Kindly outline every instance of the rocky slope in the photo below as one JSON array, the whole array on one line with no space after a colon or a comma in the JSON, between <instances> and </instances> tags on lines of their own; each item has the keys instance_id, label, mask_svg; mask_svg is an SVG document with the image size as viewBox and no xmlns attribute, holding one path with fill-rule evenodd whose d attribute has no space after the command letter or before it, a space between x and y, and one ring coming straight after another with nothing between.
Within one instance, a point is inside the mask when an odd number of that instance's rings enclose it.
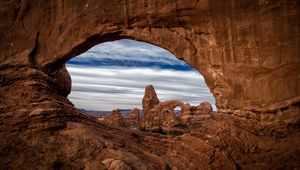
<instances>
[{"instance_id":1,"label":"rocky slope","mask_svg":"<svg viewBox=\"0 0 300 170\"><path fill-rule=\"evenodd\" d=\"M117 167L125 169L159 169L163 168L186 169L292 169L300 168L300 134L299 130L300 114L300 53L299 49L300 39L300 3L296 0L257 1L249 0L148 0L134 1L122 0L112 1L96 0L74 1L7 0L0 2L0 163L0 169L111 169ZM98 123L96 120L79 112L66 98L71 89L71 80L67 71L64 67L65 62L96 44L122 38L129 38L148 42L163 47L202 73L209 88L215 96L219 112L209 113L197 121L197 125L187 134L174 137L129 130Z\"/></svg>"}]
</instances>

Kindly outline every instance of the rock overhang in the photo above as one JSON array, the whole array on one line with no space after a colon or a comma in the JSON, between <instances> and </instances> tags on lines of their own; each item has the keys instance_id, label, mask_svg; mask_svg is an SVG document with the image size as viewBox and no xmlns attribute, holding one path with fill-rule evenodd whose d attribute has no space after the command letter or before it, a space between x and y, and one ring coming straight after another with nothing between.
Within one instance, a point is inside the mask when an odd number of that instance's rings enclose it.
<instances>
[{"instance_id":1,"label":"rock overhang","mask_svg":"<svg viewBox=\"0 0 300 170\"><path fill-rule=\"evenodd\" d=\"M268 3L248 1L196 1L192 0L186 1L181 0L175 1L139 1L128 3L121 1L109 3L101 3L91 0L78 3L70 1L58 2L43 2L27 1L15 2L9 1L3 2L4 10L0 12L3 19L0 32L2 37L1 46L1 68L9 68L20 65L41 70L53 77L64 68L64 63L69 59L85 51L94 45L103 42L125 38L133 39L148 42L166 49L182 60L196 69L203 75L208 86L216 99L216 104L219 110L250 110L260 112L274 111L300 102L300 79L299 36L299 3L282 0ZM11 10L15 10L17 14L12 14Z\"/></svg>"}]
</instances>

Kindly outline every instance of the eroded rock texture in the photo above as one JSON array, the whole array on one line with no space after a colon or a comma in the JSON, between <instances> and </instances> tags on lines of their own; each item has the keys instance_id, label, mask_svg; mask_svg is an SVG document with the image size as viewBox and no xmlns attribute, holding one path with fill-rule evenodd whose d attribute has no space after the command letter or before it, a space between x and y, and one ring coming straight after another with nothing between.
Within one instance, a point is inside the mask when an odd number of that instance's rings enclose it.
<instances>
[{"instance_id":1,"label":"eroded rock texture","mask_svg":"<svg viewBox=\"0 0 300 170\"><path fill-rule=\"evenodd\" d=\"M146 115L147 117L148 112L152 109L158 104L159 104L159 100L153 86L151 85L147 85L145 88L145 92L144 96L142 100L142 104L145 117Z\"/></svg>"},{"instance_id":2,"label":"eroded rock texture","mask_svg":"<svg viewBox=\"0 0 300 170\"><path fill-rule=\"evenodd\" d=\"M113 125L119 126L123 126L124 124L124 120L123 115L122 117L120 110L118 109L114 109L116 110L113 110L111 114L108 116L106 120L107 120L107 122Z\"/></svg>"},{"instance_id":3,"label":"eroded rock texture","mask_svg":"<svg viewBox=\"0 0 300 170\"><path fill-rule=\"evenodd\" d=\"M178 100L170 100L166 101L162 101L153 106L143 117L138 126L142 127L146 131L154 132L169 135L176 136L189 133L189 129L194 129L202 126L202 122L209 120L217 112L213 112L211 104L207 102L203 102L196 106L190 106L190 104L182 102ZM145 91L145 96L149 95L147 89ZM153 87L151 89L152 93L156 93ZM181 110L175 110L175 108L179 108ZM146 89L149 87L150 86L146 86Z\"/></svg>"},{"instance_id":4,"label":"eroded rock texture","mask_svg":"<svg viewBox=\"0 0 300 170\"><path fill-rule=\"evenodd\" d=\"M143 119L146 124L147 127L147 125L154 126L170 126L174 124L176 120L176 116L174 110L178 105L183 103L177 100L173 100L175 101L167 101L161 102L156 105L150 110L149 110L147 115L144 115Z\"/></svg>"},{"instance_id":5,"label":"eroded rock texture","mask_svg":"<svg viewBox=\"0 0 300 170\"><path fill-rule=\"evenodd\" d=\"M121 160L133 169L160 169L165 166L181 169L288 169L299 168L299 156L300 82L300 19L300 2L296 0L144 0L137 1L119 0L112 1L96 0L73 1L7 0L0 2L0 163L0 169L104 169L108 166L102 163L106 159ZM94 119L78 112L66 98L70 91L70 78L64 66L66 61L99 43L122 38L130 38L155 44L168 50L203 74L207 84L217 101L218 112L202 120L200 125L187 135L171 138L114 128L97 123Z\"/></svg>"},{"instance_id":6,"label":"eroded rock texture","mask_svg":"<svg viewBox=\"0 0 300 170\"><path fill-rule=\"evenodd\" d=\"M138 108L134 108L133 110L132 108L130 115L129 114L129 119L133 121L137 121L137 123L140 119L140 112Z\"/></svg>"}]
</instances>

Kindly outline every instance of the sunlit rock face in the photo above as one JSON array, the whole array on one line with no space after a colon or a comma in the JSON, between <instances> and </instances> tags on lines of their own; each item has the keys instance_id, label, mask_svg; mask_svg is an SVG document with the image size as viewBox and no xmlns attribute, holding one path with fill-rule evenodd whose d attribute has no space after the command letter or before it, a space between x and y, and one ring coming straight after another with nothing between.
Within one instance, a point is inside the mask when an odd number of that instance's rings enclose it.
<instances>
[{"instance_id":1,"label":"sunlit rock face","mask_svg":"<svg viewBox=\"0 0 300 170\"><path fill-rule=\"evenodd\" d=\"M119 0L112 1L96 0L75 1L73 0L51 1L25 0L19 1L8 0L0 2L0 144L0 169L55 169L105 169L107 160L115 160L134 169L161 169L165 167L176 169L196 169L200 167L204 169L300 169L299 159L300 81L300 40L299 35L300 23L299 1L293 0L260 1L246 0L146 0L137 1ZM79 113L66 98L70 90L70 79L63 65L70 59L99 43L123 38L128 38L148 42L166 49L202 73L208 86L216 98L216 104L219 110L207 119L200 121L199 126L186 135L174 138L143 133L139 131L133 132L126 129L109 127L99 123L89 116Z\"/></svg>"}]
</instances>

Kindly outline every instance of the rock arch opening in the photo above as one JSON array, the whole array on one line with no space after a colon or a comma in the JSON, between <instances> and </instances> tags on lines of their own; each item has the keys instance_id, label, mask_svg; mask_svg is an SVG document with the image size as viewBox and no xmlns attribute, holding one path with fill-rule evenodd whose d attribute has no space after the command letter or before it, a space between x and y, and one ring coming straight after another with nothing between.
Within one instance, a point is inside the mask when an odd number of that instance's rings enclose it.
<instances>
[{"instance_id":1,"label":"rock arch opening","mask_svg":"<svg viewBox=\"0 0 300 170\"><path fill-rule=\"evenodd\" d=\"M144 94L144 89L147 84L151 84L156 88L158 95L161 100L180 100L184 102L196 105L202 102L207 101L211 103L215 108L215 100L205 83L204 79L200 73L188 65L183 61L179 60L168 51L157 46L144 42L127 39L120 39L101 43L91 48L87 51L69 60L66 65L72 79L72 91L68 98L74 103L77 108L89 110L94 110L109 111L117 108L124 109L141 108L141 101Z\"/></svg>"},{"instance_id":2,"label":"rock arch opening","mask_svg":"<svg viewBox=\"0 0 300 170\"><path fill-rule=\"evenodd\" d=\"M174 111L177 117L179 115L182 113L182 108L179 106L178 106L174 108Z\"/></svg>"}]
</instances>

